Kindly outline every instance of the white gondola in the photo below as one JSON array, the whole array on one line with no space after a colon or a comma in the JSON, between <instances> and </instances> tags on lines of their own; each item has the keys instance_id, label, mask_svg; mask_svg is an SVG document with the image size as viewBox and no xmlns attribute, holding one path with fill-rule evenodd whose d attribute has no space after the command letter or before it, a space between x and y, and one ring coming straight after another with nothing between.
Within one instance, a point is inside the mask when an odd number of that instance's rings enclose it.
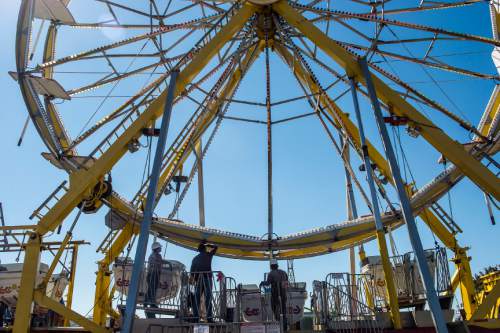
<instances>
[{"instance_id":1,"label":"white gondola","mask_svg":"<svg viewBox=\"0 0 500 333\"><path fill-rule=\"evenodd\" d=\"M0 300L10 307L14 307L16 306L21 279L23 264L21 263L15 263L11 264L0 264ZM68 284L68 280L66 274L54 274L51 278L47 286L47 290L46 295L58 301L61 299ZM37 273L36 284L40 284L48 271L48 265L41 263Z\"/></svg>"},{"instance_id":2,"label":"white gondola","mask_svg":"<svg viewBox=\"0 0 500 333\"><path fill-rule=\"evenodd\" d=\"M23 76L25 80L29 81L37 94L54 98L58 98L66 100L71 100L71 97L65 90L56 80L38 76L28 74ZM12 71L7 72L15 81L19 81L19 73Z\"/></svg>"},{"instance_id":3,"label":"white gondola","mask_svg":"<svg viewBox=\"0 0 500 333\"><path fill-rule=\"evenodd\" d=\"M49 20L56 21L67 24L74 24L75 22L73 16L67 7L70 1L71 0L37 0L35 2L34 15L36 18Z\"/></svg>"},{"instance_id":4,"label":"white gondola","mask_svg":"<svg viewBox=\"0 0 500 333\"><path fill-rule=\"evenodd\" d=\"M410 295L425 295L425 289L422 282L418 266L415 258L405 262L396 263L393 267L395 284L398 297L402 297ZM375 293L375 295L381 298L384 303L388 304L389 300L386 290L386 280L382 265L380 256L367 256L368 263L361 268L361 273L369 275L372 277L372 282ZM434 279L436 267L436 263L432 252L427 252L427 262L433 279ZM412 283L408 283L411 279Z\"/></svg>"},{"instance_id":5,"label":"white gondola","mask_svg":"<svg viewBox=\"0 0 500 333\"><path fill-rule=\"evenodd\" d=\"M182 273L185 271L185 265L176 260L165 260L161 270L159 281L156 293L156 303L162 303L177 296L181 288ZM133 259L118 258L113 266L113 272L115 280L115 287L116 291L122 294L127 295L133 268ZM138 304L144 302L145 295L148 287L147 278L147 268L145 267L143 271L142 278L137 299Z\"/></svg>"}]
</instances>

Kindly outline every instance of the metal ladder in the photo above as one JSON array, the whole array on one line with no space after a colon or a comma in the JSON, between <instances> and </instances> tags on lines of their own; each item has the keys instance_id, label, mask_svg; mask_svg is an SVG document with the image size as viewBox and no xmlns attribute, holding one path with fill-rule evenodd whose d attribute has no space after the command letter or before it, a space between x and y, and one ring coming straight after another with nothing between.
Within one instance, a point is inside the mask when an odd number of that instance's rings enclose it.
<instances>
[{"instance_id":1,"label":"metal ladder","mask_svg":"<svg viewBox=\"0 0 500 333\"><path fill-rule=\"evenodd\" d=\"M452 234L462 233L462 229L458 226L450 215L436 202L430 206L430 208L439 219L449 230Z\"/></svg>"},{"instance_id":2,"label":"metal ladder","mask_svg":"<svg viewBox=\"0 0 500 333\"><path fill-rule=\"evenodd\" d=\"M60 193L63 192L63 194L68 191L68 187L66 185L68 181L65 180L45 199L40 206L33 211L29 218L31 220L35 218L35 217L39 220L43 218L48 211L50 211L53 206L59 201L62 196Z\"/></svg>"}]
</instances>

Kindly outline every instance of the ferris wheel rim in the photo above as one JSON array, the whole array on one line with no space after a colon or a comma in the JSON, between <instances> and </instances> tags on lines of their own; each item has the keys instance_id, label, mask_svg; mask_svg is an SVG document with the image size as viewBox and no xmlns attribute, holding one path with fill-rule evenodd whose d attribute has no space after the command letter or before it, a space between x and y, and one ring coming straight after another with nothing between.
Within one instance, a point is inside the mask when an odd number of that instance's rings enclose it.
<instances>
[{"instance_id":1,"label":"ferris wheel rim","mask_svg":"<svg viewBox=\"0 0 500 333\"><path fill-rule=\"evenodd\" d=\"M30 81L26 80L20 75L18 82L30 115L40 136L49 150L54 155L58 155L57 151L60 150L61 142L57 140L66 139L69 141L69 137L64 139L64 127L61 120L56 116L52 118L44 117L49 119L45 122L41 122L36 119L48 111L43 109L43 104ZM26 38L26 31L31 29L31 24L34 19L33 12L34 0L23 0L20 13L20 19L18 23L18 33L16 47L16 58L18 73L24 73L26 70L26 65L28 60L29 46L29 38ZM62 165L66 172L71 173L75 167L68 158L69 163L63 163ZM45 99L45 109L49 109L53 106L49 99ZM55 46L48 43L45 49L51 49ZM52 72L45 78L52 79ZM56 109L49 113L57 115ZM183 224L186 226L196 227L196 225ZM396 227L402 225L395 222L393 222ZM374 237L372 236L363 241L365 242ZM52 128L46 126L52 122ZM323 254L327 252L322 252L314 255ZM52 41L55 45L55 37ZM182 246L183 242L177 242ZM55 133L58 129L59 133ZM261 244L260 248L264 247ZM275 0L270 1L275 2Z\"/></svg>"}]
</instances>

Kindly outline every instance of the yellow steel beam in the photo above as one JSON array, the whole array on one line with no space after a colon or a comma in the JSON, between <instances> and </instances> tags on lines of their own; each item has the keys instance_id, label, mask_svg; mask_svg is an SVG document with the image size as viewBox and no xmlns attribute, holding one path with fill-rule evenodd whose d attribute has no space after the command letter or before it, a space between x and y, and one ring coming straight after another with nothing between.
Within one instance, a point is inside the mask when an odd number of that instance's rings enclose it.
<instances>
[{"instance_id":1,"label":"yellow steel beam","mask_svg":"<svg viewBox=\"0 0 500 333\"><path fill-rule=\"evenodd\" d=\"M68 232L65 236L53 259L51 264L43 280L42 285L44 289L47 285L55 269L59 263L60 259L70 240L71 240L72 234L71 232Z\"/></svg>"},{"instance_id":2,"label":"yellow steel beam","mask_svg":"<svg viewBox=\"0 0 500 333\"><path fill-rule=\"evenodd\" d=\"M25 248L24 262L19 291L19 296L17 301L16 310L15 323L14 321L13 331L17 333L27 333L30 327L32 303L36 280L38 272L40 254L41 240L40 236L36 233L32 233L28 242Z\"/></svg>"},{"instance_id":3,"label":"yellow steel beam","mask_svg":"<svg viewBox=\"0 0 500 333\"><path fill-rule=\"evenodd\" d=\"M76 323L85 329L89 330L90 332L101 333L108 333L112 331L96 324L90 320L79 314L69 309L59 302L47 296L40 290L36 290L34 293L34 300L42 306L50 309L71 321ZM14 328L14 332L22 332L15 329Z\"/></svg>"},{"instance_id":4,"label":"yellow steel beam","mask_svg":"<svg viewBox=\"0 0 500 333\"><path fill-rule=\"evenodd\" d=\"M475 292L475 288L472 271L470 265L470 259L467 254L467 249L460 246L457 241L455 236L447 230L434 214L429 209L425 209L420 215L421 219L426 223L431 230L441 241L446 247L453 251L455 255L452 260L455 264L455 272L452 278L451 285L453 290L459 289L462 297L462 301L466 315L469 319L476 307Z\"/></svg>"},{"instance_id":5,"label":"yellow steel beam","mask_svg":"<svg viewBox=\"0 0 500 333\"><path fill-rule=\"evenodd\" d=\"M93 321L100 325L105 325L106 315L109 301L110 275L111 273L109 267L112 262L118 257L133 236L138 233L139 229L135 223L130 222L122 229L102 260L98 262L98 269L96 277L96 285L94 303L95 305L93 311Z\"/></svg>"},{"instance_id":6,"label":"yellow steel beam","mask_svg":"<svg viewBox=\"0 0 500 333\"><path fill-rule=\"evenodd\" d=\"M377 241L378 245L383 269L384 273L385 287L387 294L389 298L389 303L391 318L395 329L401 329L402 327L399 305L394 276L393 267L389 258L387 245L385 236L385 232L382 230L376 230Z\"/></svg>"},{"instance_id":7,"label":"yellow steel beam","mask_svg":"<svg viewBox=\"0 0 500 333\"><path fill-rule=\"evenodd\" d=\"M466 315L466 319L470 318L475 311L477 307L476 296L476 291L471 268L470 265L470 258L467 254L467 248L459 248L455 250L455 256L451 259L455 264L456 268L456 272L459 283L460 292L462 296L462 301Z\"/></svg>"},{"instance_id":8,"label":"yellow steel beam","mask_svg":"<svg viewBox=\"0 0 500 333\"><path fill-rule=\"evenodd\" d=\"M93 320L96 324L101 326L105 325L106 320L106 316L109 300L109 293L111 272L108 265L103 264L102 262L98 262L98 269L96 279L96 284L94 301L93 316Z\"/></svg>"},{"instance_id":9,"label":"yellow steel beam","mask_svg":"<svg viewBox=\"0 0 500 333\"><path fill-rule=\"evenodd\" d=\"M37 226L35 225L16 225L14 226L0 226L0 231L5 231L22 230L32 230L36 229Z\"/></svg>"},{"instance_id":10,"label":"yellow steel beam","mask_svg":"<svg viewBox=\"0 0 500 333\"><path fill-rule=\"evenodd\" d=\"M121 158L128 151L127 145L131 140L140 137L142 129L162 115L166 94L164 90L146 109L95 162L89 169L76 171L70 175L70 188L53 207L39 222L37 232L42 235L55 229L73 209L89 192L98 182ZM230 20L203 48L198 51L192 60L182 71L179 75L175 91L175 96L179 96L196 75L207 65L212 58L232 37L236 32L240 30L257 8L250 4L245 4Z\"/></svg>"},{"instance_id":11,"label":"yellow steel beam","mask_svg":"<svg viewBox=\"0 0 500 333\"><path fill-rule=\"evenodd\" d=\"M439 128L376 76L372 75L374 87L381 101L390 106L392 111L395 115L407 117L419 131L421 135L425 139L449 160L462 170L462 172L484 190L500 201L500 183L495 175L486 167L464 150L462 145L450 138L443 130ZM293 8L284 0L280 0L272 5L274 10L284 18L291 25L295 27L341 66L345 69L349 77L355 77L358 82L367 85L364 76L355 56L350 53L339 45Z\"/></svg>"},{"instance_id":12,"label":"yellow steel beam","mask_svg":"<svg viewBox=\"0 0 500 333\"><path fill-rule=\"evenodd\" d=\"M66 307L71 310L72 309L73 295L74 288L77 263L78 253L78 245L75 245L72 251L71 263L70 272L70 278L68 286L68 290L66 302ZM64 318L64 326L66 327L70 326L70 322L68 318Z\"/></svg>"},{"instance_id":13,"label":"yellow steel beam","mask_svg":"<svg viewBox=\"0 0 500 333\"><path fill-rule=\"evenodd\" d=\"M493 287L478 306L472 315L470 319L471 321L486 319L488 318L495 319L490 315L498 313L498 307L500 303L500 283L496 283Z\"/></svg>"}]
</instances>

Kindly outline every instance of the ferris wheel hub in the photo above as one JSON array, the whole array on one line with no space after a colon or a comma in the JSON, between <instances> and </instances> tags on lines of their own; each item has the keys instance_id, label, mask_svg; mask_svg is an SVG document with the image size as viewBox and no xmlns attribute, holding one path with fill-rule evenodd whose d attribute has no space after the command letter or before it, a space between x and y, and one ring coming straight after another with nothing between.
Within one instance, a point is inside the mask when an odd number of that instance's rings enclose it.
<instances>
[{"instance_id":1,"label":"ferris wheel hub","mask_svg":"<svg viewBox=\"0 0 500 333\"><path fill-rule=\"evenodd\" d=\"M276 3L277 2L281 0L249 0L249 2L251 2L253 4L262 6L269 5Z\"/></svg>"}]
</instances>

